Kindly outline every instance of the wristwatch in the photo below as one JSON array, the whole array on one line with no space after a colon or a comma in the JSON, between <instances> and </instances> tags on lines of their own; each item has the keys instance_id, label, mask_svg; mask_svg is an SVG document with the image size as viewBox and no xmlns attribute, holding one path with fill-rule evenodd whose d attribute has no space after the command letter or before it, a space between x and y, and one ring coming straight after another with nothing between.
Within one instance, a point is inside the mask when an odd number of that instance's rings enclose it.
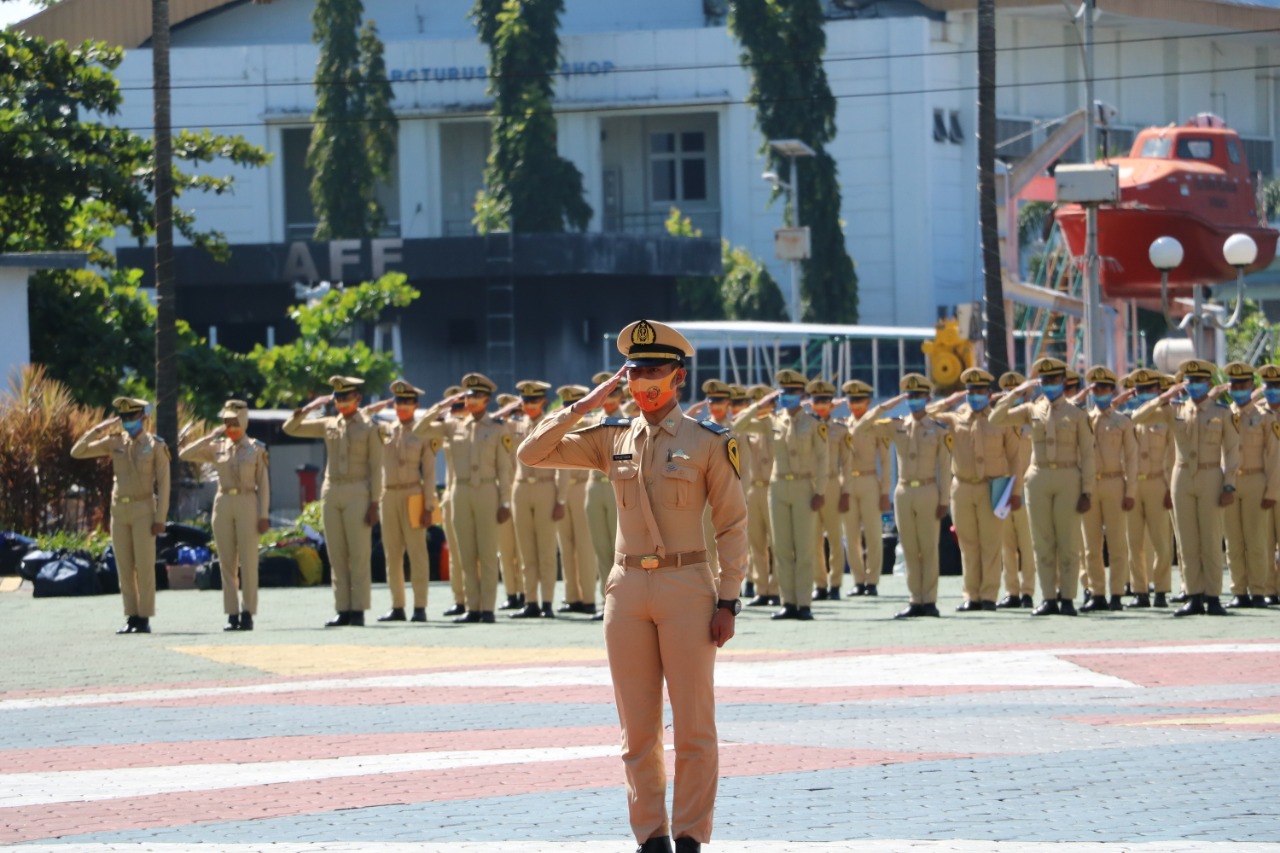
<instances>
[{"instance_id":1,"label":"wristwatch","mask_svg":"<svg viewBox=\"0 0 1280 853\"><path fill-rule=\"evenodd\" d=\"M735 616L740 613L742 606L740 597L730 600L724 600L722 599L717 601L717 608L729 609Z\"/></svg>"},{"instance_id":2,"label":"wristwatch","mask_svg":"<svg viewBox=\"0 0 1280 853\"><path fill-rule=\"evenodd\" d=\"M1233 485L1224 485L1222 491L1229 493L1233 493L1236 491L1236 487Z\"/></svg>"}]
</instances>

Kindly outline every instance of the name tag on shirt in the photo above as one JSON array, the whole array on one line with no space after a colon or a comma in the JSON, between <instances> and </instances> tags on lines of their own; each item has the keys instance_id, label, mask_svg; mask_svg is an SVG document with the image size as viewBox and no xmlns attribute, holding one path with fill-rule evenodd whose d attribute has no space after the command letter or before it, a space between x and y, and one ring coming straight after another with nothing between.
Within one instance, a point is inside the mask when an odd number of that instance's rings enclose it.
<instances>
[{"instance_id":1,"label":"name tag on shirt","mask_svg":"<svg viewBox=\"0 0 1280 853\"><path fill-rule=\"evenodd\" d=\"M633 459L633 454L615 454L611 457L613 461L627 461Z\"/></svg>"}]
</instances>

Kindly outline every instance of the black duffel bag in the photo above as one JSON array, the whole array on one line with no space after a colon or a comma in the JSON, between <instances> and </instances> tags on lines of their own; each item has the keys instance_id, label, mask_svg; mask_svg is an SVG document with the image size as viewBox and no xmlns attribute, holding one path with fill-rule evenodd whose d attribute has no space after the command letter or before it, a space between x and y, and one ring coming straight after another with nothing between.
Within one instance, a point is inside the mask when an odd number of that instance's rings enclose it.
<instances>
[{"instance_id":1,"label":"black duffel bag","mask_svg":"<svg viewBox=\"0 0 1280 853\"><path fill-rule=\"evenodd\" d=\"M95 595L99 593L97 571L92 561L85 556L75 552L46 563L42 566L33 582L33 597L76 596Z\"/></svg>"}]
</instances>

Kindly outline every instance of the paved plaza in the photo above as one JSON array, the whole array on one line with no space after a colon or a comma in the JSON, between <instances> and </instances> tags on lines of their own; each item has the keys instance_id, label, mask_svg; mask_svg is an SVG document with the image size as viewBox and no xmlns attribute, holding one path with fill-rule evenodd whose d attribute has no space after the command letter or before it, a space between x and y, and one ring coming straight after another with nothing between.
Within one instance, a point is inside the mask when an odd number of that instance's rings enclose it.
<instances>
[{"instance_id":1,"label":"paved plaza","mask_svg":"<svg viewBox=\"0 0 1280 853\"><path fill-rule=\"evenodd\" d=\"M447 585L432 584L429 623L324 630L333 602L325 589L265 589L255 632L223 634L219 592L162 591L152 635L117 637L119 597L35 600L24 590L0 594L0 845L68 853L119 851L443 851L608 853L635 850L627 826L617 723L598 623L581 617L457 626L438 615L451 601ZM1160 851L1280 850L1280 610L1174 620L1167 610L1033 619L1024 611L956 615L959 580L943 578L943 619L893 621L906 599L902 577L886 577L879 597L815 603L815 622L770 622L767 610L746 610L716 669L722 776L712 851L939 851ZM388 592L379 585L371 618L386 607Z\"/></svg>"}]
</instances>

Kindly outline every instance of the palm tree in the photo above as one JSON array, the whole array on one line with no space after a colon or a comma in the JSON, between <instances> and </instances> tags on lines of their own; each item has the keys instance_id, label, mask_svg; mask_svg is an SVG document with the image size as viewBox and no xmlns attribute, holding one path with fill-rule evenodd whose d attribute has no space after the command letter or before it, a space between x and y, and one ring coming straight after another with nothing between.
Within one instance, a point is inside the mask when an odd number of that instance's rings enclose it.
<instances>
[{"instance_id":1,"label":"palm tree","mask_svg":"<svg viewBox=\"0 0 1280 853\"><path fill-rule=\"evenodd\" d=\"M995 181L996 117L996 19L995 0L978 0L977 32L978 70L978 131L977 135L980 206L980 218L986 321L986 343L987 369L998 377L1009 369L1006 322L1000 264Z\"/></svg>"},{"instance_id":2,"label":"palm tree","mask_svg":"<svg viewBox=\"0 0 1280 853\"><path fill-rule=\"evenodd\" d=\"M173 238L173 195L170 78L170 21L169 0L152 0L152 32L154 111L155 264L157 321L156 336L156 431L171 448L172 483L177 484L178 463L176 450L178 437L176 348L177 342ZM176 508L176 500L169 503Z\"/></svg>"}]
</instances>

